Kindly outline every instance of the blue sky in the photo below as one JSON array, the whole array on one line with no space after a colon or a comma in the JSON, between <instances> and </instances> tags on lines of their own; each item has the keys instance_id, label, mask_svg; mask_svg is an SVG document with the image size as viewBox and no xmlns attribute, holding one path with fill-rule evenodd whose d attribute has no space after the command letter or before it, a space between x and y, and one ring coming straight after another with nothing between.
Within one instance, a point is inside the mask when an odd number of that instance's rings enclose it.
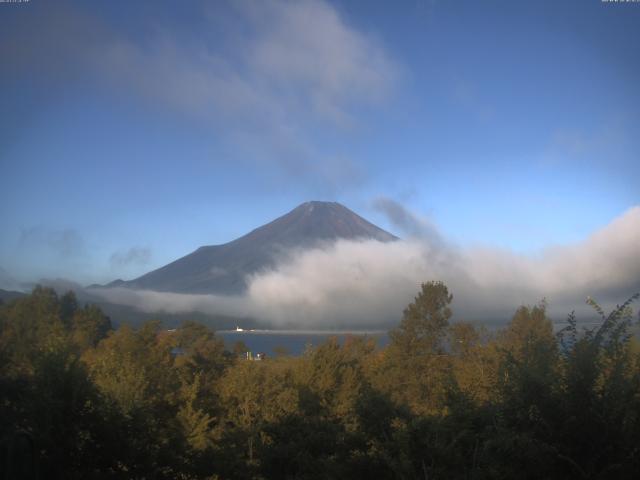
<instances>
[{"instance_id":1,"label":"blue sky","mask_svg":"<svg viewBox=\"0 0 640 480\"><path fill-rule=\"evenodd\" d=\"M86 283L138 276L204 245L227 242L309 200L337 200L380 226L402 235L376 206L380 198L390 199L432 222L453 243L464 246L487 245L534 255L547 247L578 242L640 202L640 4L603 3L598 0L533 2L475 1L126 2L31 2L0 5L0 214L3 226L0 238L0 274L18 283L58 276Z\"/></svg>"}]
</instances>

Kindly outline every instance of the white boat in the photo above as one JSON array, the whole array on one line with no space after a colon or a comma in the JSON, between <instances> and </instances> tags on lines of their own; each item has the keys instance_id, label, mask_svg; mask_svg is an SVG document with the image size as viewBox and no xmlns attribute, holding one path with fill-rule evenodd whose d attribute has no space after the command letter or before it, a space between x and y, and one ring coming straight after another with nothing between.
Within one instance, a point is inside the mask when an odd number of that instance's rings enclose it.
<instances>
[{"instance_id":1,"label":"white boat","mask_svg":"<svg viewBox=\"0 0 640 480\"><path fill-rule=\"evenodd\" d=\"M238 332L242 332L245 330L243 329L238 326L237 326L235 331Z\"/></svg>"}]
</instances>

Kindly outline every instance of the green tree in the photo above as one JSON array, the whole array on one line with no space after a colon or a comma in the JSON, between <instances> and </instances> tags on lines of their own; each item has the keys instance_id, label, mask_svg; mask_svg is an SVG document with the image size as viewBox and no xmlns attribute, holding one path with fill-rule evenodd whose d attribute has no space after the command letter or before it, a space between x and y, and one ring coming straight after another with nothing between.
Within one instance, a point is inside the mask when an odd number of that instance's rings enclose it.
<instances>
[{"instance_id":1,"label":"green tree","mask_svg":"<svg viewBox=\"0 0 640 480\"><path fill-rule=\"evenodd\" d=\"M191 384L184 384L181 390L184 398L177 414L177 418L182 428L185 437L190 447L197 451L202 451L211 448L213 445L212 425L215 419L212 416L200 407L199 402L202 386L201 374L197 373Z\"/></svg>"},{"instance_id":2,"label":"green tree","mask_svg":"<svg viewBox=\"0 0 640 480\"><path fill-rule=\"evenodd\" d=\"M331 338L319 346L307 352L300 363L297 376L299 384L304 386L303 407L307 414L313 414L330 418L343 423L346 429L353 431L357 425L356 406L364 390L369 385L363 367L373 352L374 344L361 339L347 339L342 347L336 338Z\"/></svg>"},{"instance_id":3,"label":"green tree","mask_svg":"<svg viewBox=\"0 0 640 480\"><path fill-rule=\"evenodd\" d=\"M452 367L452 374L455 380L455 385L459 393L465 396L467 400L476 404L488 404L496 384L499 356L495 342L491 340L491 336L482 327L478 328L473 324L464 322L458 322L451 325L449 332L449 339Z\"/></svg>"},{"instance_id":4,"label":"green tree","mask_svg":"<svg viewBox=\"0 0 640 480\"><path fill-rule=\"evenodd\" d=\"M186 455L185 446L189 444L185 439L178 415L183 399L180 378L174 368L170 342L164 340L159 322L153 321L144 323L137 331L125 325L113 332L94 349L86 351L82 358L88 366L91 378L98 389L111 406L115 416L121 420L112 426L113 435L127 440L112 446L111 454L116 464L133 478L149 477L160 478L175 478L178 471L185 468Z\"/></svg>"},{"instance_id":5,"label":"green tree","mask_svg":"<svg viewBox=\"0 0 640 480\"><path fill-rule=\"evenodd\" d=\"M389 333L390 343L384 354L384 359L380 368L373 380L375 386L385 392L397 403L409 406L414 412L420 414L435 413L443 409L450 368L450 360L445 351L445 341L452 312L450 308L452 296L443 282L429 282L422 285L420 292L413 302L406 308L400 326Z\"/></svg>"},{"instance_id":6,"label":"green tree","mask_svg":"<svg viewBox=\"0 0 640 480\"><path fill-rule=\"evenodd\" d=\"M4 366L6 374L23 375L33 374L34 363L39 355L60 350L66 343L68 333L61 319L59 300L55 290L37 285L30 295L16 300L3 307L4 317L0 334L0 355L9 360Z\"/></svg>"},{"instance_id":7,"label":"green tree","mask_svg":"<svg viewBox=\"0 0 640 480\"><path fill-rule=\"evenodd\" d=\"M176 394L179 384L178 378L172 366L171 344L161 342L159 322L147 322L136 331L125 324L100 342L94 350L86 352L83 358L89 367L90 373L95 383L105 395L114 400L124 414L129 414L138 409L161 407L170 403Z\"/></svg>"},{"instance_id":8,"label":"green tree","mask_svg":"<svg viewBox=\"0 0 640 480\"><path fill-rule=\"evenodd\" d=\"M4 361L0 367L0 451L2 444L8 445L6 475L1 474L5 458L0 458L0 477L12 478L22 469L19 456L14 458L15 449L31 445L31 462L36 463L48 478L85 478L97 472L106 472L112 464L105 448L108 438L105 406L100 395L88 376L85 365L80 361L78 351L71 342L69 316L75 313L75 296L69 293L59 300L54 290L36 287L31 295L15 300L0 309L0 349Z\"/></svg>"},{"instance_id":9,"label":"green tree","mask_svg":"<svg viewBox=\"0 0 640 480\"><path fill-rule=\"evenodd\" d=\"M558 341L553 331L552 323L546 314L546 303L541 303L532 308L524 306L519 307L510 323L500 336L499 343L502 354L501 373L501 384L502 392L530 403L549 395L552 389L557 387L556 382L558 378L559 358Z\"/></svg>"},{"instance_id":10,"label":"green tree","mask_svg":"<svg viewBox=\"0 0 640 480\"><path fill-rule=\"evenodd\" d=\"M86 305L85 307L75 310L72 317L70 326L71 330L71 337L74 344L82 351L96 346L102 339L106 338L108 334L112 329L110 318L103 313L100 308L94 305Z\"/></svg>"},{"instance_id":11,"label":"green tree","mask_svg":"<svg viewBox=\"0 0 640 480\"><path fill-rule=\"evenodd\" d=\"M250 350L249 348L244 341L240 340L234 342L232 351L237 357L244 358L245 354Z\"/></svg>"},{"instance_id":12,"label":"green tree","mask_svg":"<svg viewBox=\"0 0 640 480\"><path fill-rule=\"evenodd\" d=\"M414 300L404 311L402 320L398 328L393 330L389 334L392 347L401 351L408 356L416 356L441 353L443 349L442 341L445 336L452 313L450 306L453 298L444 282L431 282L421 284L421 290Z\"/></svg>"},{"instance_id":13,"label":"green tree","mask_svg":"<svg viewBox=\"0 0 640 480\"><path fill-rule=\"evenodd\" d=\"M65 325L67 329L71 329L72 325L72 320L78 308L78 304L76 294L72 291L67 291L60 299L60 316L62 321Z\"/></svg>"},{"instance_id":14,"label":"green tree","mask_svg":"<svg viewBox=\"0 0 640 480\"><path fill-rule=\"evenodd\" d=\"M240 361L227 371L221 385L221 393L226 412L226 435L230 436L230 441L237 441L238 437L245 440L239 442L240 451L245 451L250 466L254 464L256 443L266 441L264 434L265 426L297 411L299 402L298 391L294 384L293 374L290 368L286 363L270 361ZM231 439L235 436L236 440Z\"/></svg>"},{"instance_id":15,"label":"green tree","mask_svg":"<svg viewBox=\"0 0 640 480\"><path fill-rule=\"evenodd\" d=\"M170 344L181 353L175 357L175 367L190 377L190 384L196 374L203 375L203 385L214 385L216 381L222 374L228 363L224 354L224 341L216 336L212 330L205 326L195 322L187 321L171 335L167 336Z\"/></svg>"},{"instance_id":16,"label":"green tree","mask_svg":"<svg viewBox=\"0 0 640 480\"><path fill-rule=\"evenodd\" d=\"M564 414L556 429L562 440L557 450L570 475L580 475L586 478L633 478L640 468L640 458L637 447L640 443L640 359L630 332L634 316L629 305L640 296L636 294L606 316L601 307L589 297L588 302L601 317L602 323L597 327L580 331L573 314L569 317L568 326L561 332L564 393L560 406Z\"/></svg>"}]
</instances>

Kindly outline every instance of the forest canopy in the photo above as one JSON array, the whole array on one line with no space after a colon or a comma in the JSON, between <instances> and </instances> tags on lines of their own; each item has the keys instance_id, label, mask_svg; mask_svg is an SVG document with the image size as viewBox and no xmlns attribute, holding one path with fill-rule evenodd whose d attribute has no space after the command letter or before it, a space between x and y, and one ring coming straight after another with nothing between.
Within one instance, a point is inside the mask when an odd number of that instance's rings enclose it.
<instances>
[{"instance_id":1,"label":"forest canopy","mask_svg":"<svg viewBox=\"0 0 640 480\"><path fill-rule=\"evenodd\" d=\"M284 354L261 361L248 361L240 348L229 351L213 330L191 321L169 331L151 320L138 328L123 326L114 331L109 318L96 306L79 304L72 291L60 296L52 289L36 287L30 295L0 305L0 478L314 479L375 478L634 478L640 468L640 345L630 333L634 319L631 305L637 294L607 315L594 300L589 300L602 322L592 329L582 329L570 314L565 328L555 333L544 304L516 307L511 321L499 331L490 331L474 323L451 322L454 297L442 282L427 282L404 311L400 323L389 332L390 344L380 349L371 338L352 337L341 343L334 338L296 357Z\"/></svg>"}]
</instances>

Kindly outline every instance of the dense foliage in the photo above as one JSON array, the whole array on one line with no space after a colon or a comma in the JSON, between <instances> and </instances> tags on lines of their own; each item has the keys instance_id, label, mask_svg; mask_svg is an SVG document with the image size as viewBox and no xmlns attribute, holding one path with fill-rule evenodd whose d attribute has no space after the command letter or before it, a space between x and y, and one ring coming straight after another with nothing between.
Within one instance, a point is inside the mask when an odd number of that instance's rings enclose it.
<instances>
[{"instance_id":1,"label":"dense foliage","mask_svg":"<svg viewBox=\"0 0 640 480\"><path fill-rule=\"evenodd\" d=\"M113 331L109 319L95 306L79 306L72 292L60 297L52 290L38 287L29 296L0 306L0 478L45 478L318 479L373 478L380 479L635 478L640 469L640 348L629 334L632 318L629 301L607 316L592 302L603 318L600 327L580 332L572 315L565 329L555 335L544 304L518 308L508 326L493 334L468 323L450 323L452 297L444 283L432 282L424 284L383 350L366 338L351 338L341 345L334 339L297 357L282 355L261 361L245 361L241 347L230 353L211 330L192 322L170 332L153 321L136 330L125 326Z\"/></svg>"}]
</instances>

